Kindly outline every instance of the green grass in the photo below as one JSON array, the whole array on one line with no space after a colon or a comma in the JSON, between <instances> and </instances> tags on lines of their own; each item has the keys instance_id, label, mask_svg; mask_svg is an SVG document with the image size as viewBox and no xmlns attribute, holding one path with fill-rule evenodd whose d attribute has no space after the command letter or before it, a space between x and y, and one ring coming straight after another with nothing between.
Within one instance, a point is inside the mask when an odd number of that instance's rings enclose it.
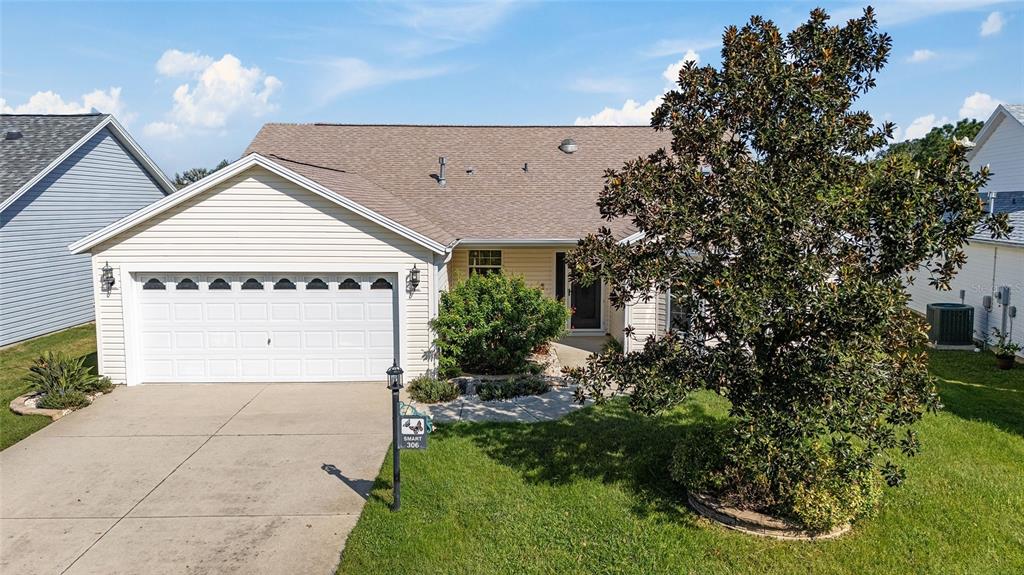
<instances>
[{"instance_id":1,"label":"green grass","mask_svg":"<svg viewBox=\"0 0 1024 575\"><path fill-rule=\"evenodd\" d=\"M738 534L698 518L685 507L682 492L664 472L676 433L703 418L722 416L726 405L716 397L703 393L670 414L650 418L633 414L621 403L581 411L561 421L541 424L462 424L440 427L431 437L429 451L403 453L403 505L400 513L390 513L390 456L385 464L361 518L349 537L338 572L344 574L420 573L770 573L994 573L1024 573L1024 369L997 372L992 355L934 351L931 360L947 410L920 423L923 453L909 461L906 485L887 491L880 511L838 541L782 542Z\"/></svg>"},{"instance_id":2,"label":"green grass","mask_svg":"<svg viewBox=\"0 0 1024 575\"><path fill-rule=\"evenodd\" d=\"M28 391L29 387L24 380L29 366L43 351L63 351L75 357L87 356L87 365L96 366L95 326L91 323L17 344L0 350L0 434L0 450L5 449L51 422L50 418L43 416L19 416L10 411L8 405L12 400Z\"/></svg>"}]
</instances>

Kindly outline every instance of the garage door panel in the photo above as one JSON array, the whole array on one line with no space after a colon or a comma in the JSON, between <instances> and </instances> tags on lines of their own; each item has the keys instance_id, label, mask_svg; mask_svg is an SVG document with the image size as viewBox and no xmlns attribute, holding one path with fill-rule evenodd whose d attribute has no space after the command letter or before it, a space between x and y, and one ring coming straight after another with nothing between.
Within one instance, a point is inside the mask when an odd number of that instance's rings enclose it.
<instances>
[{"instance_id":1,"label":"garage door panel","mask_svg":"<svg viewBox=\"0 0 1024 575\"><path fill-rule=\"evenodd\" d=\"M210 321L235 321L235 303L221 303L217 302L206 304L207 318Z\"/></svg>"},{"instance_id":2,"label":"garage door panel","mask_svg":"<svg viewBox=\"0 0 1024 575\"><path fill-rule=\"evenodd\" d=\"M267 303L238 303L238 312L239 320L244 321L266 321L268 317Z\"/></svg>"},{"instance_id":3,"label":"garage door panel","mask_svg":"<svg viewBox=\"0 0 1024 575\"><path fill-rule=\"evenodd\" d=\"M381 380L395 356L395 290L369 288L381 275L326 274L288 277L296 289L273 289L283 276L272 274L181 274L160 274L167 288L143 290L140 285L153 274L136 279L138 298L137 311L141 336L143 381L196 382L325 381ZM175 289L185 276L195 281L199 289ZM251 277L263 283L263 289L240 289ZM342 289L339 285L355 285L360 289ZM351 276L356 282L343 282Z\"/></svg>"},{"instance_id":4,"label":"garage door panel","mask_svg":"<svg viewBox=\"0 0 1024 575\"><path fill-rule=\"evenodd\" d=\"M170 303L144 303L139 307L140 317L143 321L170 321L171 307Z\"/></svg>"},{"instance_id":5,"label":"garage door panel","mask_svg":"<svg viewBox=\"0 0 1024 575\"><path fill-rule=\"evenodd\" d=\"M301 320L301 306L299 302L294 302L290 303L271 303L271 319L277 321L296 321Z\"/></svg>"},{"instance_id":6,"label":"garage door panel","mask_svg":"<svg viewBox=\"0 0 1024 575\"><path fill-rule=\"evenodd\" d=\"M333 319L332 312L332 305L328 302L318 302L316 303L305 303L303 306L303 313L305 321L312 321L316 322L321 321L330 321Z\"/></svg>"}]
</instances>

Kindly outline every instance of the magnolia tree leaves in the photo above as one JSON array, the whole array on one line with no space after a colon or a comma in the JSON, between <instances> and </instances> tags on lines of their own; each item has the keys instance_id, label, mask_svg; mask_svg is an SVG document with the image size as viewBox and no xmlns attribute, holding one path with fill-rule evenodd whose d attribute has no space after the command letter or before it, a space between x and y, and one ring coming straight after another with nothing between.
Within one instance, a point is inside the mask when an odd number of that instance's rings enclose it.
<instances>
[{"instance_id":1,"label":"magnolia tree leaves","mask_svg":"<svg viewBox=\"0 0 1024 575\"><path fill-rule=\"evenodd\" d=\"M987 230L996 237L1006 234L1006 219L987 218L978 194L989 173L970 171L964 145L951 140L947 152L918 166L906 153L878 154L894 131L891 122L878 126L867 113L853 109L859 97L871 90L891 51L891 37L880 32L870 7L862 17L834 26L822 9L812 11L809 20L784 36L772 22L754 16L747 25L724 31L721 68L687 63L652 119L652 128L672 133L672 147L607 171L598 206L605 220L627 218L645 237L626 246L604 228L583 239L567 260L575 282L606 281L614 306L671 291L674 303L697 311L685 332L652 336L641 351L594 357L586 367L568 373L581 386L579 394L601 400L613 391L630 394L633 409L650 414L674 406L695 389L711 389L730 399L733 417L752 443L769 441L781 452L803 449L809 442L825 442L842 465L861 470L877 466L892 485L902 480L902 471L885 455L917 452L918 441L906 428L939 405L923 351L926 326L908 310L904 281L923 266L931 284L944 290L965 261L963 245L976 231Z\"/></svg>"}]
</instances>

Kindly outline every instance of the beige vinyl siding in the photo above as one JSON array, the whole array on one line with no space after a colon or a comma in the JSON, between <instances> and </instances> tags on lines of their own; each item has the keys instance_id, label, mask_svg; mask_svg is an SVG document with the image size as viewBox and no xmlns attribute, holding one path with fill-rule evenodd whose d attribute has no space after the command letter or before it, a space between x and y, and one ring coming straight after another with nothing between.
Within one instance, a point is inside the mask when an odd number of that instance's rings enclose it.
<instances>
[{"instance_id":1,"label":"beige vinyl siding","mask_svg":"<svg viewBox=\"0 0 1024 575\"><path fill-rule=\"evenodd\" d=\"M554 298L555 292L555 253L561 251L567 251L566 246L513 247L487 246L479 249L498 250L502 251L502 269L504 274L522 276L528 285L535 287L541 287L546 295ZM469 270L468 256L469 248L458 248L454 250L452 260L449 265L449 280L452 284L468 276Z\"/></svg>"},{"instance_id":2,"label":"beige vinyl siding","mask_svg":"<svg viewBox=\"0 0 1024 575\"><path fill-rule=\"evenodd\" d=\"M633 351L639 349L650 335L664 333L666 324L667 298L665 293L659 291L649 301L637 300L627 306L628 311L626 317L626 323L634 329L633 334L626 345L627 351Z\"/></svg>"},{"instance_id":3,"label":"beige vinyl siding","mask_svg":"<svg viewBox=\"0 0 1024 575\"><path fill-rule=\"evenodd\" d=\"M308 265L309 271L345 271L345 265L368 267L377 264L408 269L414 264L425 270L434 264L433 252L342 207L264 169L254 167L92 249L94 274L108 260L119 282L110 296L97 292L97 331L100 342L100 370L119 384L125 381L124 315L121 303L122 266L153 263L190 272L190 265L228 263L237 267L249 262L264 269L271 264ZM411 377L431 368L429 327L431 274L422 272L419 288L411 294L396 284L397 297L404 298L404 341L400 343L406 355L404 362Z\"/></svg>"}]
</instances>

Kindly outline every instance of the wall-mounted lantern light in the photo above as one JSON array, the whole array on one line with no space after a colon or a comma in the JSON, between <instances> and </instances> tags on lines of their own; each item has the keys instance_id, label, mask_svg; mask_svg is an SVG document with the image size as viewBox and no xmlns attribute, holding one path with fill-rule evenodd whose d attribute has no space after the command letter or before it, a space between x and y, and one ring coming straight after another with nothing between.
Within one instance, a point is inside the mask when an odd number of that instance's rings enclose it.
<instances>
[{"instance_id":1,"label":"wall-mounted lantern light","mask_svg":"<svg viewBox=\"0 0 1024 575\"><path fill-rule=\"evenodd\" d=\"M102 291L108 295L110 294L115 283L115 279L113 274L113 270L109 265L108 261L101 270L100 282Z\"/></svg>"},{"instance_id":2,"label":"wall-mounted lantern light","mask_svg":"<svg viewBox=\"0 0 1024 575\"><path fill-rule=\"evenodd\" d=\"M420 283L420 270L416 267L415 263L414 266L409 272L409 277L408 281L411 288L413 290L417 289Z\"/></svg>"}]
</instances>

